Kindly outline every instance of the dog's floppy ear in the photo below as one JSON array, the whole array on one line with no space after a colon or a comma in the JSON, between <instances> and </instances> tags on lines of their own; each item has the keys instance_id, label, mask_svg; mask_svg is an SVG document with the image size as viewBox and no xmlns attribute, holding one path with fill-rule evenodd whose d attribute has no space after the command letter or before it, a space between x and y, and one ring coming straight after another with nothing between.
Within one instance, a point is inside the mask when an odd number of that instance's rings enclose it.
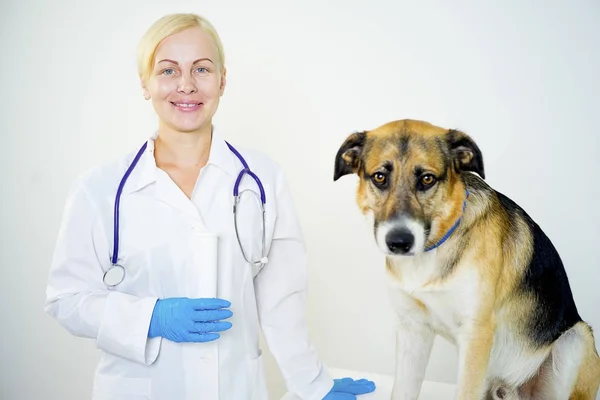
<instances>
[{"instance_id":1,"label":"dog's floppy ear","mask_svg":"<svg viewBox=\"0 0 600 400\"><path fill-rule=\"evenodd\" d=\"M356 172L359 165L360 157L366 138L366 132L357 132L349 135L337 152L335 160L334 177L334 181L337 181L342 176Z\"/></svg>"},{"instance_id":2,"label":"dog's floppy ear","mask_svg":"<svg viewBox=\"0 0 600 400\"><path fill-rule=\"evenodd\" d=\"M472 138L463 132L451 128L447 133L447 140L455 168L460 171L471 171L476 173L483 179L485 179L485 173L482 152Z\"/></svg>"}]
</instances>

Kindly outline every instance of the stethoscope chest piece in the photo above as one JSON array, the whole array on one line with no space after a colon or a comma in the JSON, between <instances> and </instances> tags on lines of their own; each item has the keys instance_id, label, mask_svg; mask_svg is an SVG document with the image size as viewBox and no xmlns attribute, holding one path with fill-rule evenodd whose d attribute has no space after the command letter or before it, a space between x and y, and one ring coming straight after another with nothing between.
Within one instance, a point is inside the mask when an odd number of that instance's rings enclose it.
<instances>
[{"instance_id":1,"label":"stethoscope chest piece","mask_svg":"<svg viewBox=\"0 0 600 400\"><path fill-rule=\"evenodd\" d=\"M106 286L110 288L113 288L120 284L124 279L125 275L125 271L124 267L118 264L113 264L110 268L106 270L103 276L103 281Z\"/></svg>"}]
</instances>

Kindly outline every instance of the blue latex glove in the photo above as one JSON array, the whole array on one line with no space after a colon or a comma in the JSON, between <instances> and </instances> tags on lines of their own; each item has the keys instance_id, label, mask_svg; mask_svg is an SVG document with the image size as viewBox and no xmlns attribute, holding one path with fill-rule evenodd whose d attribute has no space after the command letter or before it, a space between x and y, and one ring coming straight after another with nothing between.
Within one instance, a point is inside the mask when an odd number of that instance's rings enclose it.
<instances>
[{"instance_id":1,"label":"blue latex glove","mask_svg":"<svg viewBox=\"0 0 600 400\"><path fill-rule=\"evenodd\" d=\"M356 395L369 393L374 391L376 386L373 382L366 379L354 380L351 378L345 378L341 379L334 379L334 385L330 392L322 400L356 400Z\"/></svg>"},{"instance_id":2,"label":"blue latex glove","mask_svg":"<svg viewBox=\"0 0 600 400\"><path fill-rule=\"evenodd\" d=\"M223 322L219 321L230 317L234 314L227 309L231 304L226 300L215 298L202 298L198 299L182 298L167 298L158 300L155 305L151 320L148 334L149 338L160 336L174 342L206 342L218 339L220 335L216 332L225 331L233 325L228 321Z\"/></svg>"}]
</instances>

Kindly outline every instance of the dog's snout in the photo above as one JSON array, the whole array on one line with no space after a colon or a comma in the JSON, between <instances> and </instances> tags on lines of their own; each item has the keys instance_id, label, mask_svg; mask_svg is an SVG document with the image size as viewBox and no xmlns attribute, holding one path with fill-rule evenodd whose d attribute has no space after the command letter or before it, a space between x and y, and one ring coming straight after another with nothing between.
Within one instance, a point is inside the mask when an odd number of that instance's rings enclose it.
<instances>
[{"instance_id":1,"label":"dog's snout","mask_svg":"<svg viewBox=\"0 0 600 400\"><path fill-rule=\"evenodd\" d=\"M423 251L425 239L425 232L423 223L408 217L402 216L385 222L381 223L376 226L376 239L378 246L384 254L404 256L407 255L415 255L419 254Z\"/></svg>"},{"instance_id":2,"label":"dog's snout","mask_svg":"<svg viewBox=\"0 0 600 400\"><path fill-rule=\"evenodd\" d=\"M413 234L407 229L394 229L389 232L386 237L386 243L390 251L395 254L404 254L409 252L413 246L415 242L415 238Z\"/></svg>"}]
</instances>

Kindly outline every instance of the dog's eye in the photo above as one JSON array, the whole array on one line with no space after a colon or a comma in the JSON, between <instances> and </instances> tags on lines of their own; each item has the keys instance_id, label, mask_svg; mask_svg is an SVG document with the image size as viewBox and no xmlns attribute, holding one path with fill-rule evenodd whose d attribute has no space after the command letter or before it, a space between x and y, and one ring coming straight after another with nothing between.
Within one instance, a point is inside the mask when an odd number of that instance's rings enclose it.
<instances>
[{"instance_id":1,"label":"dog's eye","mask_svg":"<svg viewBox=\"0 0 600 400\"><path fill-rule=\"evenodd\" d=\"M426 174L421 177L421 181L422 185L426 187L431 186L434 182L435 184L435 178L433 175L429 174Z\"/></svg>"},{"instance_id":2,"label":"dog's eye","mask_svg":"<svg viewBox=\"0 0 600 400\"><path fill-rule=\"evenodd\" d=\"M384 185L386 182L386 175L380 172L376 172L378 173L373 174L372 178L375 183L379 185Z\"/></svg>"}]
</instances>

